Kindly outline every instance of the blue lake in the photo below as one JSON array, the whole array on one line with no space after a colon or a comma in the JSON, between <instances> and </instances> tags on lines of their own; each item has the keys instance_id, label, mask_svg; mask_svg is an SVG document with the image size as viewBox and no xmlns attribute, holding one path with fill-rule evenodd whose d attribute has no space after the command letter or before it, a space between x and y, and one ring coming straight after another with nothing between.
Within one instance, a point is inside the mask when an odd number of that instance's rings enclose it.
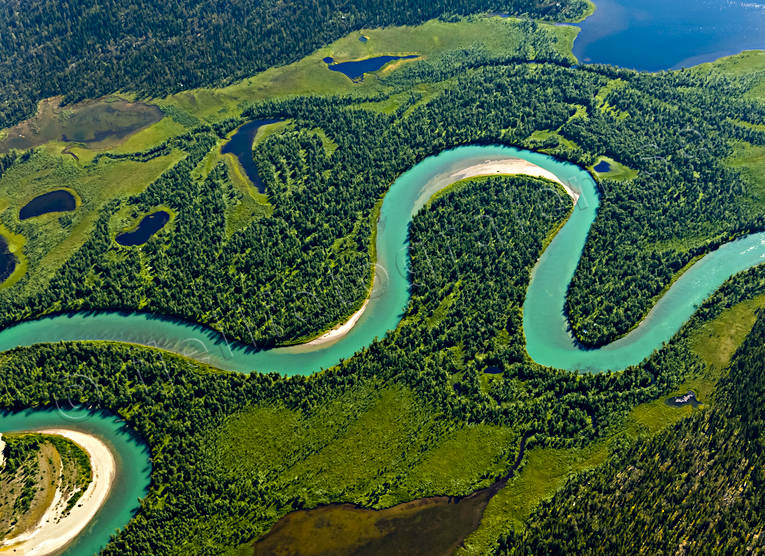
<instances>
[{"instance_id":1,"label":"blue lake","mask_svg":"<svg viewBox=\"0 0 765 556\"><path fill-rule=\"evenodd\" d=\"M244 173L257 189L261 193L265 193L265 188L263 183L259 176L252 154L253 146L253 142L259 128L263 126L279 122L281 120L273 119L265 119L263 120L255 120L241 126L234 134L229 141L222 146L221 151L222 154L230 153L236 156Z\"/></svg>"},{"instance_id":2,"label":"blue lake","mask_svg":"<svg viewBox=\"0 0 765 556\"><path fill-rule=\"evenodd\" d=\"M698 0L691 2L680 0L596 0L596 12L577 26L582 29L574 44L574 54L580 62L609 64L645 71L654 71L687 67L750 49L765 49L765 2L761 0Z\"/></svg>"},{"instance_id":3,"label":"blue lake","mask_svg":"<svg viewBox=\"0 0 765 556\"><path fill-rule=\"evenodd\" d=\"M333 58L329 57L324 58L323 61L328 64L329 70L340 72L355 81L363 78L364 73L370 73L378 70L391 61L403 59L410 59L420 57L417 55L395 56L386 55L374 57L362 60L335 63Z\"/></svg>"},{"instance_id":4,"label":"blue lake","mask_svg":"<svg viewBox=\"0 0 765 556\"><path fill-rule=\"evenodd\" d=\"M144 216L136 228L133 230L117 235L116 240L120 245L127 246L143 245L154 234L162 228L170 220L170 214L165 211L161 210Z\"/></svg>"}]
</instances>

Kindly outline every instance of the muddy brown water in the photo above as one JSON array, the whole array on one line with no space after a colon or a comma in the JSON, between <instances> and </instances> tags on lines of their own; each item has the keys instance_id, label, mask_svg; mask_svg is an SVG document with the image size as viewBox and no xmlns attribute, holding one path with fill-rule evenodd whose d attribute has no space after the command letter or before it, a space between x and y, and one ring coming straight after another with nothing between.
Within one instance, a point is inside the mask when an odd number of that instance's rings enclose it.
<instances>
[{"instance_id":1,"label":"muddy brown water","mask_svg":"<svg viewBox=\"0 0 765 556\"><path fill-rule=\"evenodd\" d=\"M157 106L139 102L132 102L114 97L110 97L61 107L60 98L47 99L40 102L35 116L8 129L0 142L0 152L6 152L12 149L25 150L54 140L91 145L108 146L116 144L137 131L162 119L163 114Z\"/></svg>"},{"instance_id":2,"label":"muddy brown water","mask_svg":"<svg viewBox=\"0 0 765 556\"><path fill-rule=\"evenodd\" d=\"M366 509L349 504L332 504L313 509L291 512L278 521L266 535L254 543L252 555L296 556L326 556L339 554L361 556L395 555L424 556L452 554L479 525L485 509L492 497L508 483L522 461L528 434L521 441L517 458L508 474L489 487L461 498L445 496L423 498L381 510Z\"/></svg>"}]
</instances>

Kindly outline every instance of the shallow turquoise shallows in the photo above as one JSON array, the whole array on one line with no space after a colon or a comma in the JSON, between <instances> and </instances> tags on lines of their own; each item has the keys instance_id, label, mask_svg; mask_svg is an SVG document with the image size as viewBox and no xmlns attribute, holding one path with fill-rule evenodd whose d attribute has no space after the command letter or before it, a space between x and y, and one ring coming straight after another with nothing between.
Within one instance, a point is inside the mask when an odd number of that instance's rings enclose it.
<instances>
[{"instance_id":1,"label":"shallow turquoise shallows","mask_svg":"<svg viewBox=\"0 0 765 556\"><path fill-rule=\"evenodd\" d=\"M425 159L395 181L384 198L377 230L377 263L374 286L367 310L348 334L331 344L320 346L298 346L256 351L203 327L150 315L106 313L66 315L21 323L0 332L0 351L35 343L77 340L109 340L134 343L162 348L229 370L275 372L287 375L309 374L334 365L344 358L348 358L397 326L409 299L408 258L408 225L414 215L434 193L453 182L459 170L490 160L521 158L549 170L581 195L569 219L543 254L534 272L524 306L524 328L529 355L540 364L574 370L596 371L621 369L639 362L669 339L692 314L696 306L732 275L765 261L765 233L755 234L726 245L700 260L680 278L654 308L642 324L627 336L599 350L580 350L570 335L563 310L566 290L575 270L598 206L596 186L589 173L578 167L542 154L501 146L465 146ZM507 249L513 249L513 238L507 238Z\"/></svg>"},{"instance_id":2,"label":"shallow turquoise shallows","mask_svg":"<svg viewBox=\"0 0 765 556\"><path fill-rule=\"evenodd\" d=\"M93 412L79 408L62 410L52 409L23 411L18 413L0 413L0 433L39 430L49 428L61 428L77 430L97 437L106 443L113 454L117 465L116 475L108 497L104 504L82 532L69 544L62 554L71 555L96 554L107 544L112 534L124 527L138 509L138 500L146 495L150 480L151 464L145 444L137 439L121 420L111 415Z\"/></svg>"}]
</instances>

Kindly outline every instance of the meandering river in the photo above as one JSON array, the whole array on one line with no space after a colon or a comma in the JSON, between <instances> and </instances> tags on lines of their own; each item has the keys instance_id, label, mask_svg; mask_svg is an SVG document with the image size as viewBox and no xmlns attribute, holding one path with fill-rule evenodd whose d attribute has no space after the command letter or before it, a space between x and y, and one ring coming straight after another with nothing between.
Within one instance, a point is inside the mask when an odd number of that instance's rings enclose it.
<instances>
[{"instance_id":1,"label":"meandering river","mask_svg":"<svg viewBox=\"0 0 765 556\"><path fill-rule=\"evenodd\" d=\"M377 228L377 261L374 284L366 310L349 333L334 342L317 346L290 346L258 351L238 342L230 342L222 335L208 328L150 314L78 313L25 322L0 331L0 351L43 342L83 340L103 340L127 342L162 348L203 361L220 368L245 372L277 372L285 375L308 374L330 367L360 351L398 325L409 300L408 249L408 223L434 193L454 182L461 170L489 161L523 159L552 173L579 195L574 211L542 255L534 271L524 305L524 329L528 354L541 365L592 372L621 369L640 362L672 337L692 314L696 307L732 275L765 262L765 233L754 234L730 243L707 255L684 273L660 300L641 324L628 335L600 349L582 351L571 336L563 309L567 288L575 270L599 204L596 184L588 172L577 166L543 154L504 146L463 146L425 159L403 174L392 184L383 202ZM507 249L513 249L513 238L507 238Z\"/></svg>"}]
</instances>

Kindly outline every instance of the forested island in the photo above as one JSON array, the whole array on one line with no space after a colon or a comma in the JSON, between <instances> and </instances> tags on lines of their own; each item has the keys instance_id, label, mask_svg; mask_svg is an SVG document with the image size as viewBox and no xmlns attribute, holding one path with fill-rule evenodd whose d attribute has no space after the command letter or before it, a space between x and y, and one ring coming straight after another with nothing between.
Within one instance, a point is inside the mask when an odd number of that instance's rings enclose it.
<instances>
[{"instance_id":1,"label":"forested island","mask_svg":"<svg viewBox=\"0 0 765 556\"><path fill-rule=\"evenodd\" d=\"M227 4L210 17L208 3L186 0L152 18L152 4L6 6L2 24L30 49L23 51L7 43L0 124L18 131L46 126L22 122L46 96L63 95L64 102L121 94L45 112L54 129L113 121L121 131L74 141L52 133L29 148L0 155L0 232L13 248L15 274L0 286L0 335L18 323L53 315L107 311L138 312L202 325L257 350L304 342L346 321L371 293L380 206L395 179L430 156L464 145L508 145L551 155L588 171L598 186L600 205L567 294L565 307L572 334L583 348L605 347L635 328L684 271L715 248L765 229L765 54L756 51L681 71L647 73L577 62L571 54L574 28L543 22L577 20L591 8L586 2L448 2L399 4L351 2L316 12L309 4ZM103 554L258 553L258 543L284 516L326 505L347 504L372 512L436 496L463 498L482 490L479 518L458 540L457 552L475 554L587 551L762 550L761 467L762 348L765 335L765 265L732 276L671 339L640 364L602 374L556 369L537 364L525 350L523 303L538 258L577 208L557 183L526 175L489 175L456 182L427 202L408 227L408 261L399 261L412 286L399 326L331 368L303 376L222 371L196 358L169 353L159 337L154 347L115 342L61 342L15 347L0 357L0 407L6 410L78 406L116 414L149 448L151 478L136 514L103 546ZM261 183L253 183L238 160L222 148L243 125L264 120L252 137L252 160ZM353 81L321 61L413 54ZM22 207L52 190L76 193L75 209L19 218ZM18 469L45 438L12 436L4 451ZM151 214L163 214L162 224L137 242L119 241ZM664 401L693 390L699 407ZM352 542L383 543L359 525ZM262 24L254 30L231 22L244 14ZM487 16L493 10L534 19ZM210 63L223 50L230 54L225 64ZM134 109L160 118L135 119ZM410 552L428 543L415 537Z\"/></svg>"}]
</instances>

